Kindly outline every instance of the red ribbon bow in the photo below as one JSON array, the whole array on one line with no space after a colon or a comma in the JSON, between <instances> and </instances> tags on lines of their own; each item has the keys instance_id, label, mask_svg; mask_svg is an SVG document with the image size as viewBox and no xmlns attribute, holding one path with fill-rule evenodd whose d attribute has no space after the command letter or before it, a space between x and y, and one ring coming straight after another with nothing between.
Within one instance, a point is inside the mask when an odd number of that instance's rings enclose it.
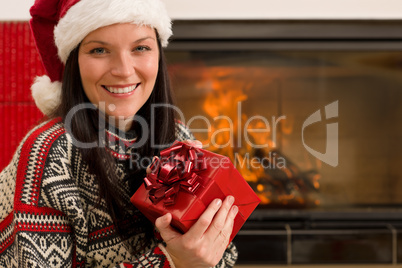
<instances>
[{"instance_id":1,"label":"red ribbon bow","mask_svg":"<svg viewBox=\"0 0 402 268\"><path fill-rule=\"evenodd\" d=\"M155 204L163 199L166 206L175 204L175 198L180 190L185 190L193 195L200 185L199 176L195 173L206 169L206 165L201 151L190 143L176 142L169 148L162 151L160 159L156 158L150 167L151 171L144 179L146 189L149 190L149 199Z\"/></svg>"}]
</instances>

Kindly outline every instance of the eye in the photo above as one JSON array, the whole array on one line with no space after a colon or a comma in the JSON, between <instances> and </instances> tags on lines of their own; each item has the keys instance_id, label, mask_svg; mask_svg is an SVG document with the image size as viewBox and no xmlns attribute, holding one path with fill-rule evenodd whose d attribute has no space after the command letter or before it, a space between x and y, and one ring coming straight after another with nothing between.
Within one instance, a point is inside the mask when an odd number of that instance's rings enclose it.
<instances>
[{"instance_id":1,"label":"eye","mask_svg":"<svg viewBox=\"0 0 402 268\"><path fill-rule=\"evenodd\" d=\"M151 50L148 46L139 46L134 48L134 52L143 52Z\"/></svg>"},{"instance_id":2,"label":"eye","mask_svg":"<svg viewBox=\"0 0 402 268\"><path fill-rule=\"evenodd\" d=\"M96 49L92 49L90 52L90 54L95 54L99 55L107 53L105 52L107 51L103 48L94 48Z\"/></svg>"}]
</instances>

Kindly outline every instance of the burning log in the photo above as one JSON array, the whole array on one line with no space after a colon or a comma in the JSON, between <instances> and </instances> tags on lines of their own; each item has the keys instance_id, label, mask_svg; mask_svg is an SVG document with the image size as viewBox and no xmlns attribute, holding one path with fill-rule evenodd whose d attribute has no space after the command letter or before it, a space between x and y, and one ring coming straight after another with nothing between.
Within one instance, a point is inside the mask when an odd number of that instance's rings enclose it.
<instances>
[{"instance_id":1,"label":"burning log","mask_svg":"<svg viewBox=\"0 0 402 268\"><path fill-rule=\"evenodd\" d=\"M264 150L256 149L254 152L253 156L260 161L264 171L263 173L259 173L259 175L255 181L249 182L251 186L263 201L262 204L266 206L275 207L308 207L318 205L319 201L315 197L319 191L319 185L317 181L321 177L317 170L301 171L299 167L286 157L278 150L270 151L268 156Z\"/></svg>"}]
</instances>

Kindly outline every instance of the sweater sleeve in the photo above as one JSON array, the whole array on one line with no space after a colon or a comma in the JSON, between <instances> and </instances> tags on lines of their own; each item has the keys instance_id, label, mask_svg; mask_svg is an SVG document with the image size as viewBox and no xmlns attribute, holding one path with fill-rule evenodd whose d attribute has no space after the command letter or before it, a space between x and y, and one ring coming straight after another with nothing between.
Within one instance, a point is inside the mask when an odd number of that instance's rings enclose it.
<instances>
[{"instance_id":1,"label":"sweater sleeve","mask_svg":"<svg viewBox=\"0 0 402 268\"><path fill-rule=\"evenodd\" d=\"M176 140L181 141L190 140L194 140L195 138L191 132L187 127L185 124L180 121L176 121L175 128L175 132Z\"/></svg>"},{"instance_id":2,"label":"sweater sleeve","mask_svg":"<svg viewBox=\"0 0 402 268\"><path fill-rule=\"evenodd\" d=\"M159 244L151 250L141 255L135 259L130 262L126 262L122 263L119 265L115 266L115 268L143 268L147 267L162 268L175 268L174 264L170 257L165 248L162 244Z\"/></svg>"},{"instance_id":3,"label":"sweater sleeve","mask_svg":"<svg viewBox=\"0 0 402 268\"><path fill-rule=\"evenodd\" d=\"M219 263L214 267L217 268L229 268L234 267L235 264L238 257L238 252L234 244L232 243L231 242L225 251L222 258Z\"/></svg>"},{"instance_id":4,"label":"sweater sleeve","mask_svg":"<svg viewBox=\"0 0 402 268\"><path fill-rule=\"evenodd\" d=\"M74 257L76 253L74 245L75 239L71 223L65 213L55 208L43 205L40 201L42 179L48 150L52 143L64 132L59 127L55 127L53 122L40 126L32 131L22 143L9 166L0 174L0 184L7 187L3 189L4 193L0 202L0 247L0 267L74 267L79 266ZM40 135L49 127L50 135Z\"/></svg>"},{"instance_id":5,"label":"sweater sleeve","mask_svg":"<svg viewBox=\"0 0 402 268\"><path fill-rule=\"evenodd\" d=\"M137 259L134 260L130 263L122 263L114 268L141 268L145 267L166 268L170 267L171 268L175 268L174 264L170 256L166 250L163 244L159 244L154 249L142 255ZM238 254L237 250L233 243L230 243L228 247L224 253L222 258L219 262L214 268L230 268L234 267Z\"/></svg>"}]
</instances>

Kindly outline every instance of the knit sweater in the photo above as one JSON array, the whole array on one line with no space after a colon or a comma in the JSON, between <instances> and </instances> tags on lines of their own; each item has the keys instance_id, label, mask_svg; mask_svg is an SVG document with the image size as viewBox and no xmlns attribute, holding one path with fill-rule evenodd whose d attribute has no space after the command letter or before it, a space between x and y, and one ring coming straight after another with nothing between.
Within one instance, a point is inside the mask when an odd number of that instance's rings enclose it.
<instances>
[{"instance_id":1,"label":"knit sweater","mask_svg":"<svg viewBox=\"0 0 402 268\"><path fill-rule=\"evenodd\" d=\"M72 137L66 132L63 122L58 118L43 123L29 132L18 148L11 162L0 174L0 267L149 267L175 267L157 234L144 249L137 248L133 250L123 243L118 235L104 200L99 203L99 190L95 176L88 171L88 166L82 159L81 153L72 141ZM117 160L117 173L122 181L121 193L128 202L130 198L129 188L125 179L132 145L135 141L135 137L120 137L116 133L105 130L109 142L106 148ZM234 245L230 244L217 267L232 267L237 259L237 252ZM179 122L176 126L176 138L179 140L192 139L191 133ZM144 225L147 219L135 208L133 218L133 224ZM131 245L136 245L145 237L145 231L140 230L130 238ZM139 252L135 256L129 252Z\"/></svg>"}]
</instances>

